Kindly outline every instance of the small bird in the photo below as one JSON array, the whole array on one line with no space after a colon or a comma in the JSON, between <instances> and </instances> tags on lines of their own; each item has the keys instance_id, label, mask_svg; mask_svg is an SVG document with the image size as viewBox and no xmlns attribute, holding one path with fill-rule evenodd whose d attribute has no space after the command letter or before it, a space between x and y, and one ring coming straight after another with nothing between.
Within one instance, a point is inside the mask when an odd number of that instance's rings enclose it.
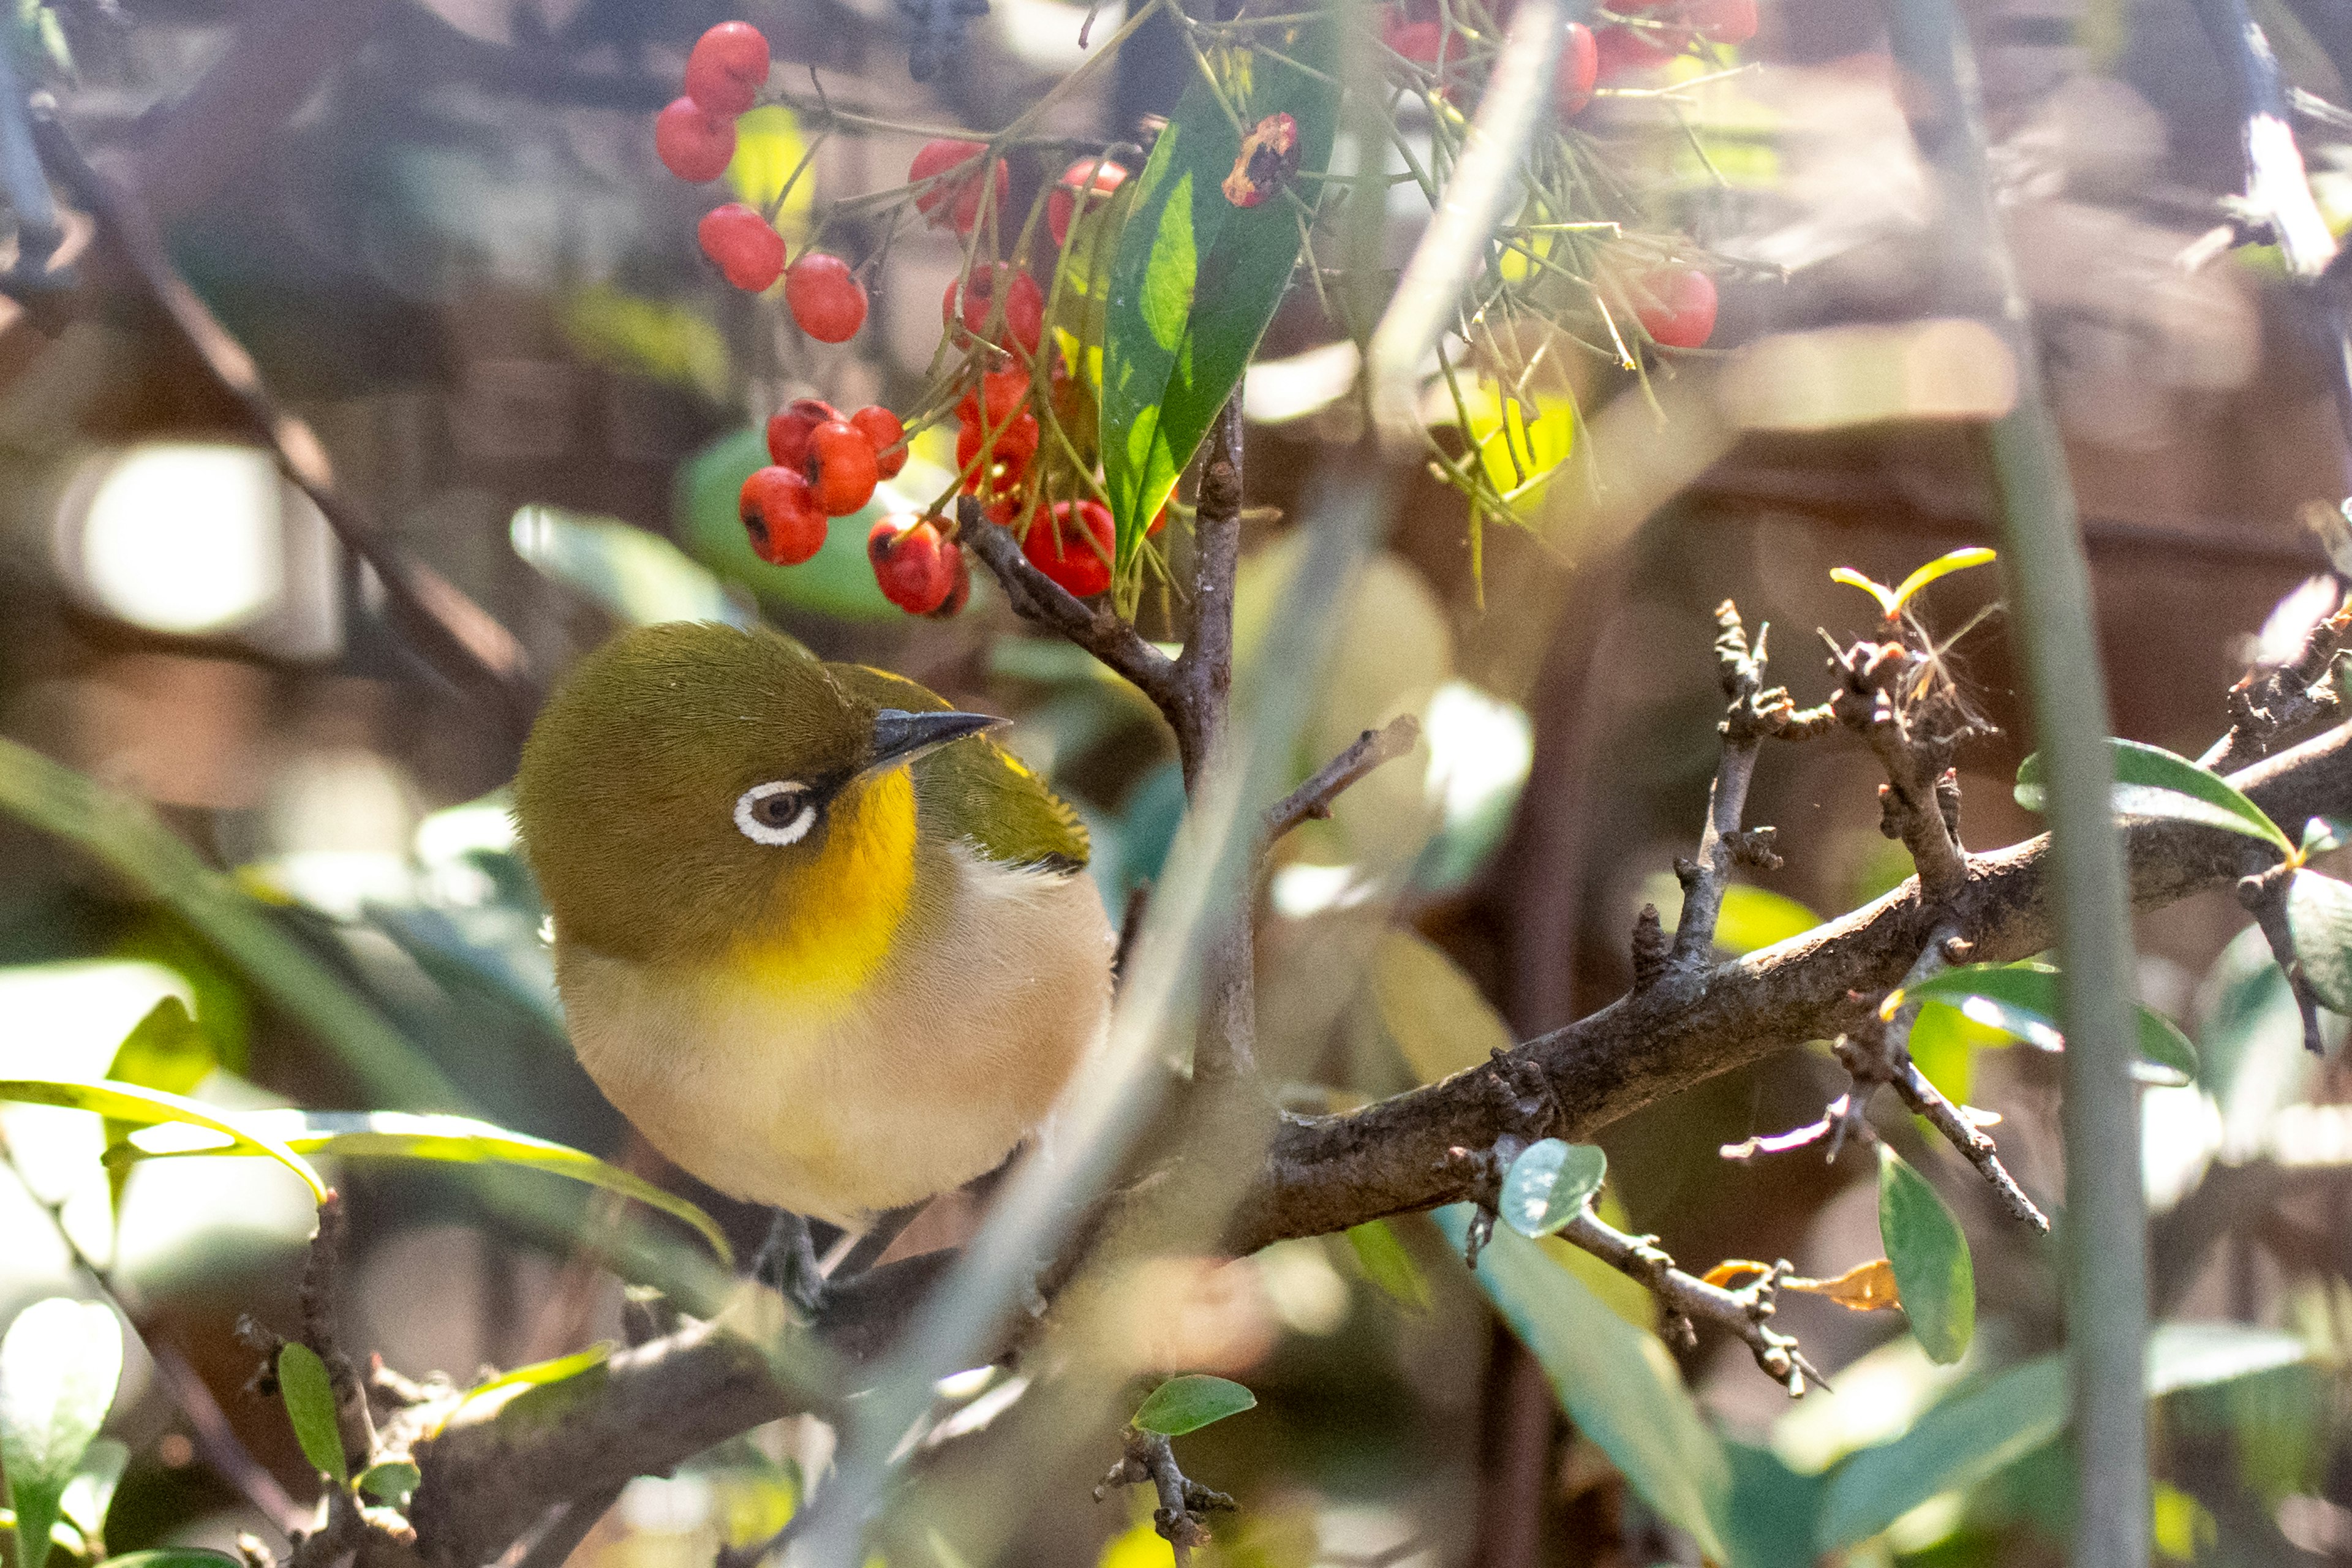
<instances>
[{"instance_id":1,"label":"small bird","mask_svg":"<svg viewBox=\"0 0 2352 1568\"><path fill-rule=\"evenodd\" d=\"M584 658L535 722L516 778L516 815L526 852L552 914L556 973L570 1035L582 1063L608 1097L667 1158L722 1192L853 1229L991 1171L1040 1125L1107 1026L1113 938L1086 867L1088 838L1071 808L982 731L1003 721L957 710L921 686L875 668L824 661L781 634L711 624L667 622L626 632Z\"/></svg>"}]
</instances>

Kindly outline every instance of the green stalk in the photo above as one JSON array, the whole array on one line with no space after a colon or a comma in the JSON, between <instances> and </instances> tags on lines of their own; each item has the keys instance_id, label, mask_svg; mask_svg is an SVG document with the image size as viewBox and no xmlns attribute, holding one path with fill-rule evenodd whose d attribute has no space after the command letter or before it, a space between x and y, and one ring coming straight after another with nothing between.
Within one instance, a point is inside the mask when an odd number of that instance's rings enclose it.
<instances>
[{"instance_id":1,"label":"green stalk","mask_svg":"<svg viewBox=\"0 0 2352 1568\"><path fill-rule=\"evenodd\" d=\"M1896 61L1932 99L1916 124L1924 149L1942 172L1951 217L1987 261L1999 308L1998 327L2015 358L2019 391L2013 410L1990 426L1987 439L2011 604L2021 644L2038 740L2046 772L2063 1019L2064 1299L2077 1484L2072 1563L2078 1568L2146 1568L2150 1516L2143 1350L2147 1332L2146 1225L2137 1100L2132 1081L2131 925L2124 864L2112 815L2108 703L2095 637L2089 579L2063 449L2048 405L2029 311L1988 191L1979 90L1973 58L1949 0L1890 0L1890 42Z\"/></svg>"}]
</instances>

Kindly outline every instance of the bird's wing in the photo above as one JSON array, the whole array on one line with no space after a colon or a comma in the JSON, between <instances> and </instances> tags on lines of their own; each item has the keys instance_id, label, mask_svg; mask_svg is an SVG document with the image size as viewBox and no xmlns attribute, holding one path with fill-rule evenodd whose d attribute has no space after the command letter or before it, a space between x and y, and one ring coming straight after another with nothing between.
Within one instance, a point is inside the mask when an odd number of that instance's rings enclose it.
<instances>
[{"instance_id":1,"label":"bird's wing","mask_svg":"<svg viewBox=\"0 0 2352 1568\"><path fill-rule=\"evenodd\" d=\"M1085 867L1090 855L1087 834L1073 809L1009 752L983 734L959 740L917 761L913 767L921 809L934 814L950 834L972 845L992 861L1074 872ZM826 669L849 691L879 706L915 711L947 710L952 705L918 683L882 670L855 664L827 663Z\"/></svg>"}]
</instances>

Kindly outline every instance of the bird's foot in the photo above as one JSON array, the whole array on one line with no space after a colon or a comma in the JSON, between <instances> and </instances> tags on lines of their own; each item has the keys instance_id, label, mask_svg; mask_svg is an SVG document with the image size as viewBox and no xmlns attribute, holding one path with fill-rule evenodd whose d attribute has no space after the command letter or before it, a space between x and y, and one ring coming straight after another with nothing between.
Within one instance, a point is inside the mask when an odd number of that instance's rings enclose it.
<instances>
[{"instance_id":1,"label":"bird's foot","mask_svg":"<svg viewBox=\"0 0 2352 1568\"><path fill-rule=\"evenodd\" d=\"M825 1282L807 1218L795 1213L779 1208L768 1236L752 1262L752 1278L773 1288L804 1315L814 1316L824 1297Z\"/></svg>"}]
</instances>

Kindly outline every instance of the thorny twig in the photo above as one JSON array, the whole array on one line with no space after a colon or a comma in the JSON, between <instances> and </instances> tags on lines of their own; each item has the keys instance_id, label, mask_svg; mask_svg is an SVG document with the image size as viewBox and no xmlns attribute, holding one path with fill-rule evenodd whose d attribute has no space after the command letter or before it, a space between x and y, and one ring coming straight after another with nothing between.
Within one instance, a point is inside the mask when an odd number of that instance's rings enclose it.
<instances>
[{"instance_id":1,"label":"thorny twig","mask_svg":"<svg viewBox=\"0 0 2352 1568\"><path fill-rule=\"evenodd\" d=\"M1305 822L1328 818L1337 797L1351 785L1383 764L1409 754L1419 740L1420 725L1412 715L1403 713L1379 730L1367 730L1300 785L1266 812L1263 840L1269 846Z\"/></svg>"},{"instance_id":2,"label":"thorny twig","mask_svg":"<svg viewBox=\"0 0 2352 1568\"><path fill-rule=\"evenodd\" d=\"M1181 710L1170 712L1187 795L1196 796L1211 766L1227 750L1233 671L1234 594L1238 570L1244 496L1242 404L1238 391L1230 397L1211 427L1199 477L1193 539L1194 582L1187 610L1184 646L1175 666ZM1251 900L1245 898L1223 913L1202 954L1202 1005L1194 1053L1195 1079L1229 1080L1253 1078L1255 1068L1255 945Z\"/></svg>"},{"instance_id":3,"label":"thorny twig","mask_svg":"<svg viewBox=\"0 0 2352 1568\"><path fill-rule=\"evenodd\" d=\"M1915 654L1900 641L1860 642L1843 649L1832 641L1830 664L1840 683L1828 706L1838 720L1864 739L1888 777L1880 790L1882 835L1905 843L1919 876L1923 900L1930 908L1946 901L1967 879L1967 857L1958 837L1959 793L1951 760L1960 742L1987 730L1935 686L1918 679Z\"/></svg>"},{"instance_id":4,"label":"thorny twig","mask_svg":"<svg viewBox=\"0 0 2352 1568\"><path fill-rule=\"evenodd\" d=\"M1168 1436L1129 1428L1122 1456L1093 1490L1097 1502L1119 1486L1152 1484L1160 1500L1152 1517L1157 1532L1172 1545L1176 1568L1187 1568L1192 1552L1209 1543L1211 1537L1204 1517L1213 1512L1234 1510L1236 1505L1231 1498L1190 1480L1177 1465Z\"/></svg>"},{"instance_id":5,"label":"thorny twig","mask_svg":"<svg viewBox=\"0 0 2352 1568\"><path fill-rule=\"evenodd\" d=\"M2200 765L2225 774L2267 756L2282 741L2294 738L2341 715L2343 700L2332 675L2336 654L2352 634L2352 598L2341 606L2312 626L2294 657L2283 665L2252 667L2230 689L2227 699L2231 730L2199 759Z\"/></svg>"}]
</instances>

